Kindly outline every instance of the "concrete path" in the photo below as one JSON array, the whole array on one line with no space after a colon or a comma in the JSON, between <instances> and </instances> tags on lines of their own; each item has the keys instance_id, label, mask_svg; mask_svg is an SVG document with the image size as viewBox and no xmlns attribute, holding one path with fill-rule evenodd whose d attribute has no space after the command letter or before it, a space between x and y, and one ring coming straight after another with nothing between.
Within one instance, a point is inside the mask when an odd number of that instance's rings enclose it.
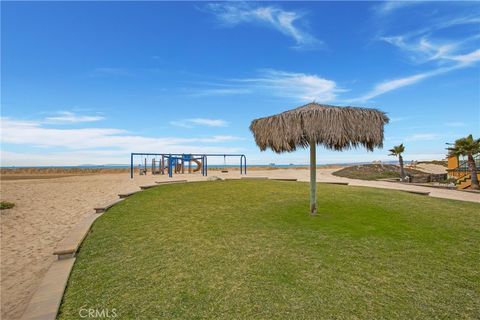
<instances>
[{"instance_id":1,"label":"concrete path","mask_svg":"<svg viewBox=\"0 0 480 320\"><path fill-rule=\"evenodd\" d=\"M334 176L332 173L340 169L321 169L317 170L317 182L346 182L353 186L360 186L408 191L429 192L432 197L442 198L455 200L475 202L480 203L480 193L469 192L453 190L441 189L432 187L420 186L410 184L384 181L372 181L346 178ZM295 178L299 181L309 182L309 174L308 170L282 169L277 170L261 171L252 171L248 172L248 176L266 176L270 178ZM211 175L223 176L223 175L211 172Z\"/></svg>"}]
</instances>

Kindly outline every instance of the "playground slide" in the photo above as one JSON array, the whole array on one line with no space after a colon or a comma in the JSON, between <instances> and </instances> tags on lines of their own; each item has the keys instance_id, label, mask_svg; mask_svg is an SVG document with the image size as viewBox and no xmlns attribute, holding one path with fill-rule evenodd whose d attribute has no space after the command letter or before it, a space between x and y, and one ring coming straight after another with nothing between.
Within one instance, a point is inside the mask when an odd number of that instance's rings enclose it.
<instances>
[{"instance_id":1,"label":"playground slide","mask_svg":"<svg viewBox=\"0 0 480 320\"><path fill-rule=\"evenodd\" d=\"M191 160L197 164L197 167L193 170L192 170L193 172L197 172L201 170L202 163L201 162L201 161L195 159Z\"/></svg>"},{"instance_id":2,"label":"playground slide","mask_svg":"<svg viewBox=\"0 0 480 320\"><path fill-rule=\"evenodd\" d=\"M188 166L187 168L184 161L183 165L182 163L178 163L177 162L176 167L172 167L173 171L176 173L181 173L185 171L188 171ZM155 161L155 159L153 163L152 161L152 172L156 172L153 174L159 174L161 169L160 170L161 165L160 161ZM196 168L192 168L192 172L197 172L201 170L202 168L202 161L200 160L194 159L189 160L193 162L197 165ZM140 164L139 166L140 170L140 174L146 174L146 168L142 168ZM168 162L164 163L167 164L164 168L165 173L169 173L169 169ZM155 163L159 164L156 167Z\"/></svg>"}]
</instances>

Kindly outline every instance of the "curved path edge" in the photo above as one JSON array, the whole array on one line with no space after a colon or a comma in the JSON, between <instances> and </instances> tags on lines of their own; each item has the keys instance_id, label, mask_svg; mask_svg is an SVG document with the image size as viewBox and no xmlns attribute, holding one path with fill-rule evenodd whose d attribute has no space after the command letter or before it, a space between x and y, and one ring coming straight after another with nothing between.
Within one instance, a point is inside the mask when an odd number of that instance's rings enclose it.
<instances>
[{"instance_id":1,"label":"curved path edge","mask_svg":"<svg viewBox=\"0 0 480 320\"><path fill-rule=\"evenodd\" d=\"M111 207L125 198L136 193L153 187L157 187L162 185L183 183L190 182L186 180L179 181L158 182L154 185L140 186L140 191L131 192L117 195L122 199L110 203L101 208L95 208L97 212L95 219L89 219L87 225L83 222L79 223L75 229L81 229L82 236L76 236L76 232L72 232L63 242L67 242L71 246L75 247L75 251L70 256L64 257L58 255L59 259L52 264L47 272L44 276L40 285L31 299L21 319L30 320L52 320L56 319L62 298L72 269L74 264L77 251L96 219L104 213ZM428 195L433 197L464 201L468 201L480 203L480 193L463 192L454 190L444 190L430 187L413 185L384 181L372 181L344 178L335 176L330 172L323 172L319 178L319 183L342 184L352 186L370 187L397 190ZM268 177L251 175L248 179L265 179L289 181L309 181L304 177L294 178L278 177Z\"/></svg>"}]
</instances>

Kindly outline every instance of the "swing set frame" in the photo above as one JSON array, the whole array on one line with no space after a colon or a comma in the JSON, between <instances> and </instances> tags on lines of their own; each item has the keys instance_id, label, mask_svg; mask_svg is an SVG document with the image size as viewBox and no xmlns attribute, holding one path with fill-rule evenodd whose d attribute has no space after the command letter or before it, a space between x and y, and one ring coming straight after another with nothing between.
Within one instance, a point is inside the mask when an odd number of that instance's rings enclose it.
<instances>
[{"instance_id":1,"label":"swing set frame","mask_svg":"<svg viewBox=\"0 0 480 320\"><path fill-rule=\"evenodd\" d=\"M134 172L134 157L140 156L141 158L146 157L155 157L152 161L152 173L156 171L156 163L159 162L159 174L165 174L165 170L167 167L169 178L173 177L173 172L177 173L176 169L178 164L181 163L184 169L185 162L190 162L194 160L198 160L201 161L201 172L203 176L208 176L208 157L224 157L224 167L225 165L227 157L238 157L239 161L240 175L247 174L247 162L245 154L204 154L168 153L131 153L130 158L130 176L133 180ZM147 170L147 159L145 158L145 164L143 169L141 168L146 174ZM159 160L155 159L159 156Z\"/></svg>"}]
</instances>

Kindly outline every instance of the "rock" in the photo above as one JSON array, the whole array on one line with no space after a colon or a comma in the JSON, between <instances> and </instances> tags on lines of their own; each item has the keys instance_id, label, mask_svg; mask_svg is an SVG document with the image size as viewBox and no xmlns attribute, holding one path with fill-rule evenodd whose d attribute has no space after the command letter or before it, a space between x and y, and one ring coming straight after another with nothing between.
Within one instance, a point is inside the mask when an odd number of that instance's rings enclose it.
<instances>
[{"instance_id":1,"label":"rock","mask_svg":"<svg viewBox=\"0 0 480 320\"><path fill-rule=\"evenodd\" d=\"M419 183L423 183L436 182L445 181L447 178L447 174L430 174L427 173L423 174L409 174L408 176L410 181L408 182Z\"/></svg>"},{"instance_id":2,"label":"rock","mask_svg":"<svg viewBox=\"0 0 480 320\"><path fill-rule=\"evenodd\" d=\"M207 178L207 181L217 181L221 180L219 181L223 180L223 179L217 176L211 176Z\"/></svg>"}]
</instances>

